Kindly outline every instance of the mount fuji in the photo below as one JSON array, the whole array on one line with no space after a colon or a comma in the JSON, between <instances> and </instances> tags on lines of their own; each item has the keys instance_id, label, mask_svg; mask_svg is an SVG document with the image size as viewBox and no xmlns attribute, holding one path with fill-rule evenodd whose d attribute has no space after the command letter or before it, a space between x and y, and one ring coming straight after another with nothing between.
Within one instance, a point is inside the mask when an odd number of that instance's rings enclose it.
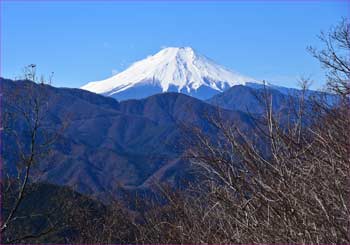
<instances>
[{"instance_id":1,"label":"mount fuji","mask_svg":"<svg viewBox=\"0 0 350 245\"><path fill-rule=\"evenodd\" d=\"M222 92L235 85L247 85L250 83L261 83L253 78L241 75L217 64L208 58L195 52L191 47L168 47L151 56L137 62L132 65L127 69L105 80L92 82L85 85L81 88L92 92L115 98L119 100L134 99L144 98L154 94L165 92L177 92L186 94L201 99L207 99L218 93Z\"/></svg>"}]
</instances>

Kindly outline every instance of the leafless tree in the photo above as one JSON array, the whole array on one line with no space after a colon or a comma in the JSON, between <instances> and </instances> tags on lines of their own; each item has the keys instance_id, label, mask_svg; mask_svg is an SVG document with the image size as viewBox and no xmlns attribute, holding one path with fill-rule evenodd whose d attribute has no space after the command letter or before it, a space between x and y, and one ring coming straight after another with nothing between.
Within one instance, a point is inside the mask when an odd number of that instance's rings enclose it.
<instances>
[{"instance_id":1,"label":"leafless tree","mask_svg":"<svg viewBox=\"0 0 350 245\"><path fill-rule=\"evenodd\" d=\"M24 77L22 81L14 82L13 87L6 89L6 93L2 94L2 125L1 136L4 141L2 142L6 150L3 151L2 160L3 166L1 180L2 219L1 226L2 241L8 243L14 243L23 241L27 239L40 237L52 231L55 227L55 222L50 219L48 214L41 213L35 214L32 213L23 215L19 210L26 196L29 184L33 181L35 168L38 164L48 156L52 148L52 146L64 129L65 125L59 128L55 128L46 120L50 103L46 81L42 76L39 80L36 75L36 65L30 65L25 68ZM49 225L47 229L34 233L14 232L14 228L16 223L32 219L39 216L47 218Z\"/></svg>"},{"instance_id":2,"label":"leafless tree","mask_svg":"<svg viewBox=\"0 0 350 245\"><path fill-rule=\"evenodd\" d=\"M339 94L343 95L348 97L350 93L350 60L349 56L350 50L350 27L349 20L344 18L338 25L330 29L327 33L321 32L319 38L324 45L324 49L318 50L317 48L311 47L308 48L312 55L319 60L322 65L326 68L328 72L327 76L328 80L328 88Z\"/></svg>"}]
</instances>

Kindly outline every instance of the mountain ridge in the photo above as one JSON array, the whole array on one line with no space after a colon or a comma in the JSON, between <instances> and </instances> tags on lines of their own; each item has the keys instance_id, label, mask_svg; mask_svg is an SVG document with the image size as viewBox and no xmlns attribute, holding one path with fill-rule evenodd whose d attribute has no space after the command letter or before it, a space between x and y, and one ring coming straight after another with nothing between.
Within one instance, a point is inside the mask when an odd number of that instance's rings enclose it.
<instances>
[{"instance_id":1,"label":"mountain ridge","mask_svg":"<svg viewBox=\"0 0 350 245\"><path fill-rule=\"evenodd\" d=\"M26 90L31 87L23 85L27 83L32 84L32 89L48 96L48 109L44 123L53 128L58 128L66 119L66 114L70 115L68 125L58 140L54 145L48 163L44 160L37 165L40 173L40 180L60 185L75 186L79 192L103 198L111 193L116 196L120 187L132 190L148 188L152 180L169 181L175 184L191 174L186 170L190 164L181 159L184 149L179 140L182 136L181 129L178 124L184 122L187 126L196 125L201 127L206 126L205 112L216 112L216 107L197 99L180 93L166 93L158 94L142 100L132 100L119 102L114 99L79 89L68 89L36 84L29 82L0 79L0 83L3 95L2 104L4 111L12 108L9 104L14 103L20 106L19 101L11 101L9 96L14 91L18 91L23 99L32 94ZM3 146L3 153L4 165L9 173L15 173L16 169L13 163L15 153L10 135L3 139L10 143ZM232 118L239 124L249 127L250 123L246 114L239 112L223 110L224 118ZM22 127L19 131L25 144L27 139L25 134L26 130Z\"/></svg>"}]
</instances>

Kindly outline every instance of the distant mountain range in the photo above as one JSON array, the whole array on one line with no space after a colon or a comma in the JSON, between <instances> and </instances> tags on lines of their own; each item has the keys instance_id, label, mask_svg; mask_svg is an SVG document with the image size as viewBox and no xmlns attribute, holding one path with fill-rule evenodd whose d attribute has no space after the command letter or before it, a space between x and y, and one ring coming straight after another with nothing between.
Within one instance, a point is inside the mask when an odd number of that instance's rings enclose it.
<instances>
[{"instance_id":1,"label":"distant mountain range","mask_svg":"<svg viewBox=\"0 0 350 245\"><path fill-rule=\"evenodd\" d=\"M48 160L44 160L39 164L41 173L40 180L56 184L71 186L82 193L98 196L116 195L120 187L130 190L146 189L154 182L161 182L166 181L176 185L191 175L190 165L182 156L186 149L182 141L184 133L179 125L184 124L188 126L193 125L209 130L206 115L217 113L217 108L205 102L180 93L162 93L140 100L131 100L119 102L114 99L79 89L58 88L33 84L33 89L39 93L48 96L48 108L45 118L45 125L55 128L67 121L69 125L54 146L52 154ZM28 81L15 81L0 79L3 96L2 106L3 111L12 109L11 103L21 106L18 101L10 101L7 96L13 91L18 91L24 99L33 93L26 91L25 83L32 83ZM13 138L4 138L3 152L4 164L8 172L15 173L14 159L15 151ZM248 128L252 127L250 115L240 111L222 110L222 115L228 120L233 120L238 124ZM18 124L18 130L22 135L24 144L26 141L26 127L22 124ZM214 136L216 131L211 131Z\"/></svg>"},{"instance_id":2,"label":"distant mountain range","mask_svg":"<svg viewBox=\"0 0 350 245\"><path fill-rule=\"evenodd\" d=\"M135 63L125 70L108 79L89 83L80 88L100 94L113 97L119 100L146 98L151 95L163 92L177 92L186 94L199 99L207 99L218 93L222 92L235 85L244 85L250 83L261 83L255 79L241 75L217 64L208 58L195 52L191 47L170 47L161 50L156 54Z\"/></svg>"},{"instance_id":3,"label":"distant mountain range","mask_svg":"<svg viewBox=\"0 0 350 245\"><path fill-rule=\"evenodd\" d=\"M216 95L205 101L200 100L181 93L162 93L138 100L128 100L119 102L115 99L79 89L56 88L48 85L40 85L27 81L14 81L0 78L2 97L2 111L6 112L15 106L27 107L8 98L12 91L17 91L22 98L28 98L34 93L26 89L30 87L39 94L44 94L48 101L44 124L54 128L59 128L64 122L68 122L68 126L62 135L54 145L52 154L49 159L42 160L39 165L40 180L56 184L74 187L79 192L104 198L109 195L118 196L121 189L130 191L147 190L154 183L168 182L176 186L181 185L182 181L188 179L193 179L190 163L183 156L187 147L182 141L187 136L180 125L195 126L205 130L214 137L218 133L208 124L207 115L216 115L219 109L222 118L249 130L254 128L252 117L264 112L264 97L267 90L259 85L255 87L239 85L235 85L224 92ZM2 152L3 162L7 173L15 174L15 143L14 139L2 137L4 142ZM289 105L289 97L281 91L268 87L268 92L272 99L272 105L275 111L287 110ZM25 125L16 121L17 129L25 145L27 140ZM33 86L23 86L29 83Z\"/></svg>"}]
</instances>

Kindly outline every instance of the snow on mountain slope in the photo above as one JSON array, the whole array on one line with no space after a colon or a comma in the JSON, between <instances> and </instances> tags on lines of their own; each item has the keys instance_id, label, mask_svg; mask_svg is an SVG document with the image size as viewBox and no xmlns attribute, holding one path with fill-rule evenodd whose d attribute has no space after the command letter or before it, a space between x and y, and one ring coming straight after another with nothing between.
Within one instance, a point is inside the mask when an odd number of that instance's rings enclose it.
<instances>
[{"instance_id":1,"label":"snow on mountain slope","mask_svg":"<svg viewBox=\"0 0 350 245\"><path fill-rule=\"evenodd\" d=\"M194 52L193 48L187 47L170 47L162 50L156 54L145 59L137 62L124 71L119 73L112 77L105 80L89 83L80 88L120 99L139 98L162 92L180 92L204 99L225 90L233 85L244 84L251 82L257 82L256 80L231 71L217 64L205 57Z\"/></svg>"}]
</instances>

